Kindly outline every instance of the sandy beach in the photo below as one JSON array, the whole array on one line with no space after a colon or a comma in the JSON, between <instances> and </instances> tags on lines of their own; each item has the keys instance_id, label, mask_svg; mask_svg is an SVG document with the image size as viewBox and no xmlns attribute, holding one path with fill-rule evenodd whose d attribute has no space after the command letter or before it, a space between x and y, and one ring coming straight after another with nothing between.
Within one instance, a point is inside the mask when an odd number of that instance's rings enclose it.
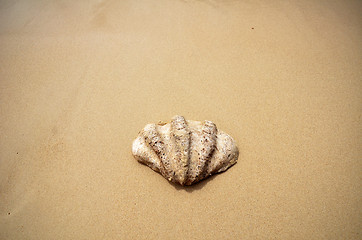
<instances>
[{"instance_id":1,"label":"sandy beach","mask_svg":"<svg viewBox=\"0 0 362 240\"><path fill-rule=\"evenodd\" d=\"M77 1L20 1L0 1L0 239L274 239L361 239L362 235L362 119L362 1L245 1L219 0ZM132 141L147 123L170 120L175 115L182 115L191 120L211 120L236 140L240 151L239 162L226 172L189 187L181 187L170 183L161 176L135 160L131 152Z\"/></svg>"}]
</instances>

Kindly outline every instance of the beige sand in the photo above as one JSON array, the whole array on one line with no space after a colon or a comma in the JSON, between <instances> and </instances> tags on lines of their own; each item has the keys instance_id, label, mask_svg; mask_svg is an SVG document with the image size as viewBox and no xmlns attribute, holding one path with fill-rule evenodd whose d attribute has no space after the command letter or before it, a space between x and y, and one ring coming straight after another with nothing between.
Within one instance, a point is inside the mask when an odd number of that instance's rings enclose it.
<instances>
[{"instance_id":1,"label":"beige sand","mask_svg":"<svg viewBox=\"0 0 362 240\"><path fill-rule=\"evenodd\" d=\"M362 101L362 1L356 1L172 1L83 1L24 1L0 1L0 239L308 239L361 239L362 125L361 119ZM210 119L237 141L240 151L239 162L227 172L188 188L176 187L135 160L131 153L131 143L145 123L169 119L178 113L189 119Z\"/></svg>"}]
</instances>

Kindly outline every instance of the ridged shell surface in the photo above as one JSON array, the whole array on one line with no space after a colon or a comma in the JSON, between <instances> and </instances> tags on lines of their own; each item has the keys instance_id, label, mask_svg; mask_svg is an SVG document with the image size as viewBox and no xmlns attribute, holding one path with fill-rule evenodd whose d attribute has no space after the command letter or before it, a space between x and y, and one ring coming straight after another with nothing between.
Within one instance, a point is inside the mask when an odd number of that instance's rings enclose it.
<instances>
[{"instance_id":1,"label":"ridged shell surface","mask_svg":"<svg viewBox=\"0 0 362 240\"><path fill-rule=\"evenodd\" d=\"M170 123L147 124L139 133L138 137L133 141L132 152L135 158L140 162L146 165L163 176L170 181L184 185L191 185L204 179L213 174L222 172L226 170L237 162L239 151L233 138L227 134L217 129L216 125L212 122L206 120L202 122L198 121L186 120L181 116L174 116Z\"/></svg>"}]
</instances>

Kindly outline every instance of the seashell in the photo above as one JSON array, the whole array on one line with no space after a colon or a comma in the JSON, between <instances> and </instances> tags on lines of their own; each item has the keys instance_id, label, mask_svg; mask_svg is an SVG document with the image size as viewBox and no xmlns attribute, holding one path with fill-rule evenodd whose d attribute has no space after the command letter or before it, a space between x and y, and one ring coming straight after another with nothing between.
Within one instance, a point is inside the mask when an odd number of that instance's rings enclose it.
<instances>
[{"instance_id":1,"label":"seashell","mask_svg":"<svg viewBox=\"0 0 362 240\"><path fill-rule=\"evenodd\" d=\"M213 122L205 120L204 122L188 120L181 116L176 116L172 118L171 123L160 122L157 124L147 124L139 133L138 137L134 140L132 148L132 153L137 160L159 173L169 181L183 185L191 185L204 179L211 175L225 171L237 162L239 151L233 138L222 131L218 130L216 126Z\"/></svg>"}]
</instances>

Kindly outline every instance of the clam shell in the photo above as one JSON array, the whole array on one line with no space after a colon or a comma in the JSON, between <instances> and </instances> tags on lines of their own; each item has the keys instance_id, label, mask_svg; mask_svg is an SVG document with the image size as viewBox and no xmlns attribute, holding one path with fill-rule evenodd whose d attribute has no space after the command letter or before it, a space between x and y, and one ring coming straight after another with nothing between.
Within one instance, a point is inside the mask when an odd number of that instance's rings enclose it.
<instances>
[{"instance_id":1,"label":"clam shell","mask_svg":"<svg viewBox=\"0 0 362 240\"><path fill-rule=\"evenodd\" d=\"M158 124L147 124L139 133L138 137L133 141L132 152L135 158L141 163L145 164L155 171L158 172L169 181L183 185L191 185L204 179L213 174L219 173L226 170L237 162L239 151L233 138L222 131L218 130L214 123L206 120L202 122L198 121L186 120L181 116L174 116L170 123L159 122Z\"/></svg>"}]
</instances>

